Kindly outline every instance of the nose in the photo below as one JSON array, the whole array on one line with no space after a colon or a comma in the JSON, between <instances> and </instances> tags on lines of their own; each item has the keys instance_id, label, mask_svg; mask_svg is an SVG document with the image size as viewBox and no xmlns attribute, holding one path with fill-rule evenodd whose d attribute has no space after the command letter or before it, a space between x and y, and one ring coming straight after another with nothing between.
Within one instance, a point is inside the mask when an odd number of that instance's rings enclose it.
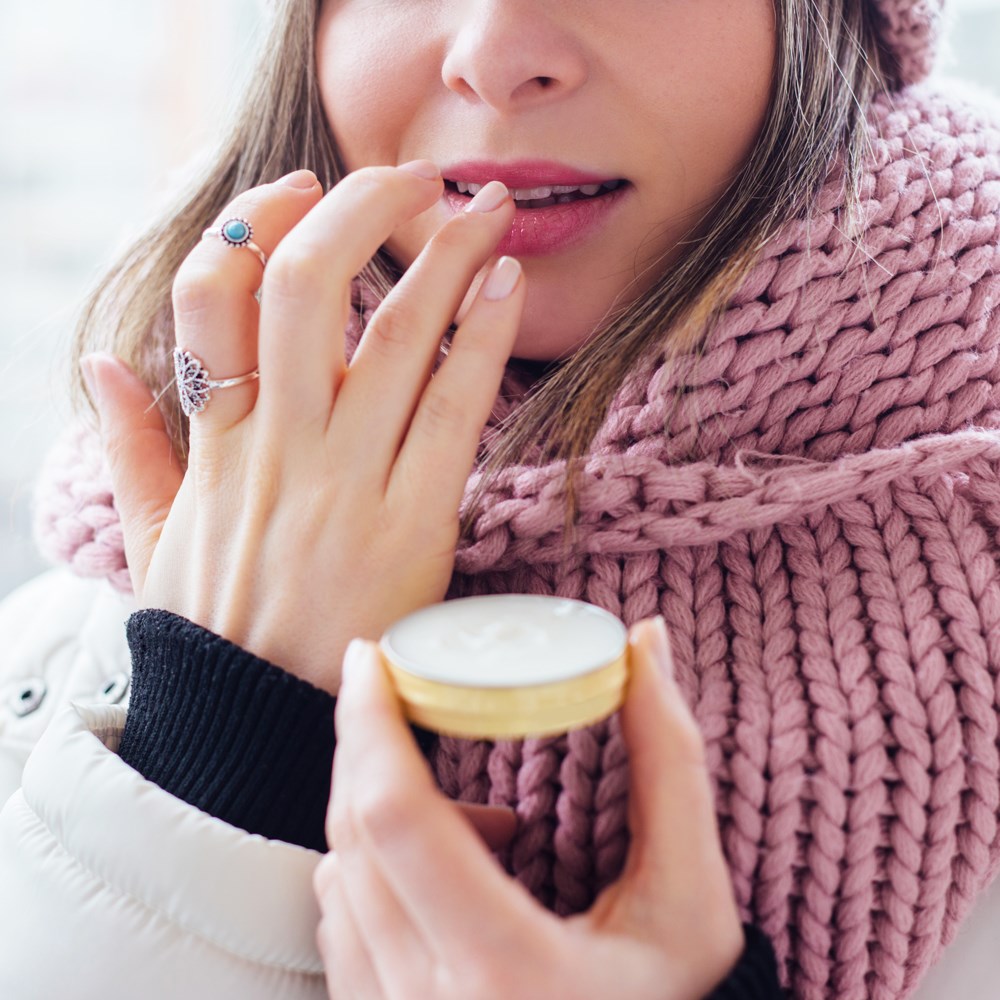
<instances>
[{"instance_id":1,"label":"nose","mask_svg":"<svg viewBox=\"0 0 1000 1000\"><path fill-rule=\"evenodd\" d=\"M582 40L565 15L556 18L544 0L466 0L451 7L456 11L450 41L442 67L442 77L447 88L471 100L480 100L503 114L511 114L563 99L583 85L588 75L588 63Z\"/></svg>"}]
</instances>

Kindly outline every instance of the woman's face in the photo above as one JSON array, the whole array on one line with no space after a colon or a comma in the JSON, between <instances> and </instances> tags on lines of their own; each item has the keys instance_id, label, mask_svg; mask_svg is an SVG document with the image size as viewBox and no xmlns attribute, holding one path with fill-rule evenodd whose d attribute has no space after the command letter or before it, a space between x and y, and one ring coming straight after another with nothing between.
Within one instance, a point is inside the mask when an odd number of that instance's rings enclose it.
<instances>
[{"instance_id":1,"label":"woman's face","mask_svg":"<svg viewBox=\"0 0 1000 1000\"><path fill-rule=\"evenodd\" d=\"M776 42L772 0L325 0L318 29L317 58L323 104L347 169L426 158L440 165L447 182L482 183L495 178L536 198L516 213L511 234L497 250L518 256L527 275L527 303L513 356L547 361L568 355L587 338L613 307L624 305L649 288L678 255L678 243L717 200L751 150L764 120L770 94ZM452 183L437 205L395 232L385 247L400 265L409 267L433 233L468 200ZM555 185L576 189L547 194L536 189ZM545 205L554 197L570 197L574 203ZM594 183L612 182L592 196Z\"/></svg>"}]
</instances>

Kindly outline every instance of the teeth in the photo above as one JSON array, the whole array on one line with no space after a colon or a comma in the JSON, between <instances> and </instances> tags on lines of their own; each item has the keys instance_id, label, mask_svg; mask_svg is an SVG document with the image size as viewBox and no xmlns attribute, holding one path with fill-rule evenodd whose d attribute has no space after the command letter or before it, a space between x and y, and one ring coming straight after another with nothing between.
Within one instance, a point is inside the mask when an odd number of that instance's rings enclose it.
<instances>
[{"instance_id":1,"label":"teeth","mask_svg":"<svg viewBox=\"0 0 1000 1000\"><path fill-rule=\"evenodd\" d=\"M512 196L515 200L522 201L541 199L552 197L553 187L540 187L532 189L516 189L511 192Z\"/></svg>"},{"instance_id":2,"label":"teeth","mask_svg":"<svg viewBox=\"0 0 1000 1000\"><path fill-rule=\"evenodd\" d=\"M521 201L542 200L579 192L586 196L595 196L603 189L610 191L617 189L622 181L614 180L599 184L577 185L559 185L539 187L532 189L514 189L510 192L515 201ZM454 181L455 186L460 193L474 196L486 185Z\"/></svg>"}]
</instances>

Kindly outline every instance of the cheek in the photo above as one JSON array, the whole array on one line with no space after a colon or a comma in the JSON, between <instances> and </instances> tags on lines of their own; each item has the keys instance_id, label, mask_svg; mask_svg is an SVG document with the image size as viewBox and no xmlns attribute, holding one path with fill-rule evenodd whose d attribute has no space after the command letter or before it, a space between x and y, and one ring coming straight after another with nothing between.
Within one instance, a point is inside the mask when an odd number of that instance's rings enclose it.
<instances>
[{"instance_id":1,"label":"cheek","mask_svg":"<svg viewBox=\"0 0 1000 1000\"><path fill-rule=\"evenodd\" d=\"M733 169L746 158L764 122L772 95L775 54L775 42L773 16L768 3L766 11L758 11L756 16L746 16L736 21L736 30L717 38L712 61L721 69L706 80L697 109L701 119L713 123L706 136L715 148L710 151L727 162Z\"/></svg>"},{"instance_id":2,"label":"cheek","mask_svg":"<svg viewBox=\"0 0 1000 1000\"><path fill-rule=\"evenodd\" d=\"M415 79L416 65L423 61L417 54L417 46L401 44L400 39L408 37L405 26L399 24L389 31L385 22L393 16L384 8L373 5L361 10L352 7L322 16L317 33L317 64L321 101L346 169L350 172L364 166L398 161L398 150L408 122L413 119L417 87L408 87L405 81Z\"/></svg>"},{"instance_id":3,"label":"cheek","mask_svg":"<svg viewBox=\"0 0 1000 1000\"><path fill-rule=\"evenodd\" d=\"M652 132L661 143L665 170L689 207L696 208L719 196L748 156L763 125L771 99L776 45L773 7L770 0L742 0L738 3L722 4L713 17L707 12L687 19L672 39L658 73L650 71L645 79L662 81L648 98L658 120Z\"/></svg>"}]
</instances>

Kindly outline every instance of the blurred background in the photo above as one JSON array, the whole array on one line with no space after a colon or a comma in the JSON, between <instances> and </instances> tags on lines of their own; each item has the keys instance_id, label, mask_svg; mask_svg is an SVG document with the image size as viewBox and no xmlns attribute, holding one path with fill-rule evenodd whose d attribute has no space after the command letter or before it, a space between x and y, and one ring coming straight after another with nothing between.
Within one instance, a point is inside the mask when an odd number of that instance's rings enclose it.
<instances>
[{"instance_id":1,"label":"blurred background","mask_svg":"<svg viewBox=\"0 0 1000 1000\"><path fill-rule=\"evenodd\" d=\"M0 2L0 273L0 596L44 567L29 538L31 488L46 449L71 416L66 397L68 343L80 301L115 254L163 202L211 142L241 84L259 32L266 0L49 0L43 5ZM947 53L938 72L968 80L1000 96L1000 0L951 0L954 15Z\"/></svg>"}]
</instances>

